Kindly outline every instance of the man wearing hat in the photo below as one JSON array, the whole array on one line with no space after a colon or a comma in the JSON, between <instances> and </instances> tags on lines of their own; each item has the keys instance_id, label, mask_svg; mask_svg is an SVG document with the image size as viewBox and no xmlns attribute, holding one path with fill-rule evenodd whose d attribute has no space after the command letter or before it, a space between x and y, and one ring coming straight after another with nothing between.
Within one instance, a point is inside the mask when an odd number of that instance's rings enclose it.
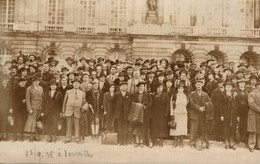
<instances>
[{"instance_id":1,"label":"man wearing hat","mask_svg":"<svg viewBox=\"0 0 260 164\"><path fill-rule=\"evenodd\" d=\"M247 136L248 138L247 131L247 119L249 107L248 100L248 92L246 89L245 83L245 79L237 79L238 87L234 92L235 96L235 106L237 107L236 110L237 110L239 119L236 121L240 122L240 128L239 130L242 142L247 143Z\"/></svg>"},{"instance_id":2,"label":"man wearing hat","mask_svg":"<svg viewBox=\"0 0 260 164\"><path fill-rule=\"evenodd\" d=\"M152 105L152 99L149 93L145 92L146 83L145 81L141 81L137 84L138 90L138 91L133 94L132 97L132 102L142 104L143 106L141 113L140 111L142 118L142 123L141 121L131 122L129 128L130 130L135 136L136 141L135 146L136 147L141 146L139 147L144 147L144 142L145 140L149 141L150 140L151 142L150 127L150 109Z\"/></svg>"},{"instance_id":3,"label":"man wearing hat","mask_svg":"<svg viewBox=\"0 0 260 164\"><path fill-rule=\"evenodd\" d=\"M39 85L40 81L38 76L36 75L34 76L33 76L31 80L32 82L31 86L28 87L26 91L26 100L27 110L29 114L26 122L24 131L30 133L30 142L35 141L39 141L38 132L36 128L36 123L38 119L40 119L42 111L43 104L43 100L44 92L43 88Z\"/></svg>"},{"instance_id":4,"label":"man wearing hat","mask_svg":"<svg viewBox=\"0 0 260 164\"><path fill-rule=\"evenodd\" d=\"M133 74L133 67L131 66L127 66L125 70L126 74L126 79L127 81L132 78Z\"/></svg>"},{"instance_id":5,"label":"man wearing hat","mask_svg":"<svg viewBox=\"0 0 260 164\"><path fill-rule=\"evenodd\" d=\"M258 78L256 75L252 75L249 77L248 86L247 84L246 88L248 92L249 93L255 90L256 86L255 86L257 82Z\"/></svg>"},{"instance_id":6,"label":"man wearing hat","mask_svg":"<svg viewBox=\"0 0 260 164\"><path fill-rule=\"evenodd\" d=\"M66 117L67 126L65 143L67 143L71 142L72 138L72 126L74 122L74 128L75 133L76 143L80 143L80 137L79 124L81 116L81 111L83 111L87 108L83 108L87 105L85 105L86 101L85 99L86 97L84 92L79 89L80 85L80 80L79 80L76 78L73 82L72 80L73 89L66 91L66 93L64 97L62 112L64 117Z\"/></svg>"},{"instance_id":7,"label":"man wearing hat","mask_svg":"<svg viewBox=\"0 0 260 164\"><path fill-rule=\"evenodd\" d=\"M260 148L260 82L257 82L256 85L256 89L250 93L248 95L249 110L248 114L247 131L249 134L248 139L249 151L252 152L253 152L255 148L259 150Z\"/></svg>"},{"instance_id":8,"label":"man wearing hat","mask_svg":"<svg viewBox=\"0 0 260 164\"><path fill-rule=\"evenodd\" d=\"M190 93L190 95L189 100L191 109L190 110L190 133L190 143L192 148L195 148L195 142L197 137L200 136L206 141L206 148L209 149L209 141L208 134L204 132L204 134L199 134L199 131L203 129L200 128L203 128L202 124L204 112L205 112L206 108L205 106L206 102L210 102L210 98L209 98L208 94L202 91L203 83L203 82L198 80L195 82L195 86L196 90Z\"/></svg>"},{"instance_id":9,"label":"man wearing hat","mask_svg":"<svg viewBox=\"0 0 260 164\"><path fill-rule=\"evenodd\" d=\"M87 63L87 59L85 57L81 57L79 60L80 62L80 66L85 66Z\"/></svg>"},{"instance_id":10,"label":"man wearing hat","mask_svg":"<svg viewBox=\"0 0 260 164\"><path fill-rule=\"evenodd\" d=\"M1 95L0 102L0 107L1 105L0 112L0 136L1 140L6 140L8 139L7 135L8 129L7 130L8 125L8 121L7 120L8 114L13 112L12 105L12 99L11 95L12 95L10 88L9 82L10 76L6 75L1 75L0 78L0 97Z\"/></svg>"},{"instance_id":11,"label":"man wearing hat","mask_svg":"<svg viewBox=\"0 0 260 164\"><path fill-rule=\"evenodd\" d=\"M213 104L215 125L213 134L215 135L217 140L220 141L221 141L222 135L222 123L220 119L220 112L222 107L221 105L223 102L223 94L225 90L224 87L224 80L222 79L218 79L217 84L217 88L212 92L211 96L211 100Z\"/></svg>"},{"instance_id":12,"label":"man wearing hat","mask_svg":"<svg viewBox=\"0 0 260 164\"><path fill-rule=\"evenodd\" d=\"M15 117L15 121L16 123L14 127L15 137L14 141L15 140L17 140L17 134L20 134L20 138L22 142L24 138L23 136L25 123L27 118L27 110L25 97L26 95L26 84L27 80L24 78L19 78L18 81L18 87L14 90L13 99L12 98L13 104L13 113Z\"/></svg>"},{"instance_id":13,"label":"man wearing hat","mask_svg":"<svg viewBox=\"0 0 260 164\"><path fill-rule=\"evenodd\" d=\"M118 120L118 144L121 145L127 145L128 126L128 116L130 111L131 103L131 93L127 91L127 86L128 86L127 82L121 82L120 85L120 91L116 93L115 94L115 107L114 112L113 114L114 118Z\"/></svg>"}]
</instances>

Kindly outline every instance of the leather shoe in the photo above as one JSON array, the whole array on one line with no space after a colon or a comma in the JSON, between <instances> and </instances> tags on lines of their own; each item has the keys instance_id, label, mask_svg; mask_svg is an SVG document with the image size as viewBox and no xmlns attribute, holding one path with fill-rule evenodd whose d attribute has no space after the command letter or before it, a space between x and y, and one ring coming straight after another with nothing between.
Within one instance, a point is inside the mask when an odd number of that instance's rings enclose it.
<instances>
[{"instance_id":1,"label":"leather shoe","mask_svg":"<svg viewBox=\"0 0 260 164\"><path fill-rule=\"evenodd\" d=\"M254 148L249 148L250 153L251 152L254 152Z\"/></svg>"},{"instance_id":2,"label":"leather shoe","mask_svg":"<svg viewBox=\"0 0 260 164\"><path fill-rule=\"evenodd\" d=\"M140 144L139 143L135 143L134 146L134 147L138 147Z\"/></svg>"}]
</instances>

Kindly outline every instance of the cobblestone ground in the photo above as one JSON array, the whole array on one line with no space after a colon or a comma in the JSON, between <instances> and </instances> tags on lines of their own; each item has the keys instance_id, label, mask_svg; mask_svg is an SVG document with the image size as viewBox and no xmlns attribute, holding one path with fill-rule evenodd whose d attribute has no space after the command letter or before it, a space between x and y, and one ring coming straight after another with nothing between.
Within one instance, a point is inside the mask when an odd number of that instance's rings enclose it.
<instances>
[{"instance_id":1,"label":"cobblestone ground","mask_svg":"<svg viewBox=\"0 0 260 164\"><path fill-rule=\"evenodd\" d=\"M239 164L260 164L260 151L255 150L252 154L244 145L237 145L237 150L225 150L223 143L213 141L211 144L210 150L206 150L200 151L192 149L188 146L188 142L186 139L184 148L174 148L170 145L171 141L165 141L163 149L159 147L149 148L146 147L142 148L136 148L132 145L124 146L101 145L100 140L93 140L88 137L83 144L77 144L74 142L66 144L62 143L64 138L59 137L57 143L48 143L44 140L47 138L43 138L41 142L36 142L30 143L27 139L23 142L17 141L16 142L10 141L0 141L0 163L12 163L16 162L25 163L33 162L44 163L49 162L54 163L128 163L173 163L182 164L180 163L191 164L195 163L202 164L206 163L209 164L213 164L217 163L226 164L232 163Z\"/></svg>"}]
</instances>

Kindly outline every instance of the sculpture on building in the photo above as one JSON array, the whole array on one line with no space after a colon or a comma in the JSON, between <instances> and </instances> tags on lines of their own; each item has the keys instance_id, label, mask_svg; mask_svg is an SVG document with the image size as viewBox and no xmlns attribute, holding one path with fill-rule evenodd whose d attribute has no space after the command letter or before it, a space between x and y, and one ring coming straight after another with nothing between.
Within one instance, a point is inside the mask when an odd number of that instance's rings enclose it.
<instances>
[{"instance_id":1,"label":"sculpture on building","mask_svg":"<svg viewBox=\"0 0 260 164\"><path fill-rule=\"evenodd\" d=\"M149 10L148 12L156 12L157 8L157 0L148 0L147 2Z\"/></svg>"},{"instance_id":2,"label":"sculpture on building","mask_svg":"<svg viewBox=\"0 0 260 164\"><path fill-rule=\"evenodd\" d=\"M158 5L158 1L156 0L149 0L147 1L148 11L146 17L146 24L157 24L158 22L158 15L157 11Z\"/></svg>"}]
</instances>

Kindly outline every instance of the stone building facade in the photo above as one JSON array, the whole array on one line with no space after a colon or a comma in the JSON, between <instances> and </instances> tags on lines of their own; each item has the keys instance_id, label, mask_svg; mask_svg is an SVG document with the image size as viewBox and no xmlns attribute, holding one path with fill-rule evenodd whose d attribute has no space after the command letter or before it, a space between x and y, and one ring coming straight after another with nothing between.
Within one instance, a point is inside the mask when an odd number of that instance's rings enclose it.
<instances>
[{"instance_id":1,"label":"stone building facade","mask_svg":"<svg viewBox=\"0 0 260 164\"><path fill-rule=\"evenodd\" d=\"M71 56L76 59L84 56L88 58L94 58L103 57L112 59L129 60L140 57L144 59L159 58L166 58L170 61L182 60L186 57L191 58L195 63L199 63L213 57L218 63L226 65L230 60L237 64L242 62L260 68L260 0L0 0L0 57L2 63L19 55L19 51L25 54L35 54L43 57L44 60L53 55L63 63L66 57Z\"/></svg>"}]
</instances>

